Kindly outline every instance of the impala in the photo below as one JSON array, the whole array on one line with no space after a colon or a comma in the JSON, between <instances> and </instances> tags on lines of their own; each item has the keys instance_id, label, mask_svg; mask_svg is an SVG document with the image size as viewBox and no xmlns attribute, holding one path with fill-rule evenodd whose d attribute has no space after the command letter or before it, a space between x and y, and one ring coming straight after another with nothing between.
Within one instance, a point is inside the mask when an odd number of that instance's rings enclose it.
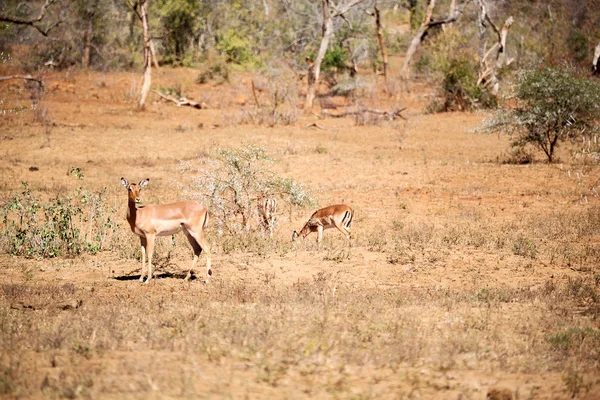
<instances>
[{"instance_id":1,"label":"impala","mask_svg":"<svg viewBox=\"0 0 600 400\"><path fill-rule=\"evenodd\" d=\"M193 249L194 255L191 268L186 277L186 281L190 278L200 255L203 249L206 253L207 261L207 277L205 281L207 283L212 274L210 249L204 235L204 229L208 226L209 218L207 209L195 201L185 201L166 204L139 206L140 200L140 191L149 183L149 179L142 180L139 184L129 183L127 179L121 177L121 181L128 191L128 202L127 219L133 233L140 237L141 241L142 263L140 282L144 282L144 267L148 256L148 277L145 283L150 283L152 276L152 258L156 236L168 236L183 231Z\"/></svg>"},{"instance_id":2,"label":"impala","mask_svg":"<svg viewBox=\"0 0 600 400\"><path fill-rule=\"evenodd\" d=\"M352 209L348 206L343 204L339 204L326 207L315 212L306 223L299 233L295 231L293 233L292 240L295 241L300 235L303 239L312 232L318 232L317 243L321 242L323 234L323 230L326 229L335 227L345 236L348 242L351 240L350 229L354 213Z\"/></svg>"},{"instance_id":3,"label":"impala","mask_svg":"<svg viewBox=\"0 0 600 400\"><path fill-rule=\"evenodd\" d=\"M268 232L271 237L273 236L273 232L275 228L277 221L277 215L276 217L277 209L276 200L273 198L260 198L258 204L258 209L260 221L260 225L264 230Z\"/></svg>"}]
</instances>

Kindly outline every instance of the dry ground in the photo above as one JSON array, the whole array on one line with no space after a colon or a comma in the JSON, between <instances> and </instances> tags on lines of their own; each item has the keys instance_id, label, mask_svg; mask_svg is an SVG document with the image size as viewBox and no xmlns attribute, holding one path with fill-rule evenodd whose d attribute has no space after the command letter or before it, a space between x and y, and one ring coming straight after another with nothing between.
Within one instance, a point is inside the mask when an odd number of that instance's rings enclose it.
<instances>
[{"instance_id":1,"label":"dry ground","mask_svg":"<svg viewBox=\"0 0 600 400\"><path fill-rule=\"evenodd\" d=\"M410 106L404 113L408 120L380 126L356 126L351 118L337 119L304 116L294 125L270 127L235 124L241 96L249 97L249 79L233 78L231 85L196 85L196 71L162 69L154 74L155 87L181 87L183 93L210 104L209 110L182 109L154 98L144 113L133 110L140 77L131 74L67 73L47 75L48 91L36 112L21 109L32 104L22 82L11 81L0 86L1 108L9 111L0 116L0 197L8 200L27 180L33 192L48 197L71 192L82 185L92 191L107 187L106 201L120 210L119 244L113 250L74 258L31 259L0 254L0 397L15 398L295 398L534 399L599 398L600 312L600 215L598 200L590 192L600 168L573 164L565 148L558 164L507 165L508 139L471 132L486 116L462 113L431 115L421 113L427 99L418 91L395 98L369 98L372 107ZM294 248L288 240L314 210L300 209L283 214L273 243L259 238L245 250L232 250L212 231L214 279L208 284L181 281L191 258L186 245L163 238L157 259L158 279L150 286L139 285L139 250L124 220L126 195L119 178L152 180L145 194L147 202L167 202L182 198L175 185L187 181L178 166L220 147L238 147L247 141L266 147L278 160L275 171L312 187L321 206L343 202L356 209L350 259L340 258L341 235L327 230L324 248L318 251L311 236ZM77 181L68 170L79 167L85 178Z\"/></svg>"}]
</instances>

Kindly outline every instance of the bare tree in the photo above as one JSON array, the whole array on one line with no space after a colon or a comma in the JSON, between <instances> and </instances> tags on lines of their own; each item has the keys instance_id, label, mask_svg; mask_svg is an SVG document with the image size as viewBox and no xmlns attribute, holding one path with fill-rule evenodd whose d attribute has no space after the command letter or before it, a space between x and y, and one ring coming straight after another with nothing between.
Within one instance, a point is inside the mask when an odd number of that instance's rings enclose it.
<instances>
[{"instance_id":1,"label":"bare tree","mask_svg":"<svg viewBox=\"0 0 600 400\"><path fill-rule=\"evenodd\" d=\"M96 14L98 8L99 0L94 0L89 3L86 12L87 24L86 28L84 32L84 49L82 59L82 66L85 71L89 68L91 54L92 42L94 35L94 25Z\"/></svg>"},{"instance_id":2,"label":"bare tree","mask_svg":"<svg viewBox=\"0 0 600 400\"><path fill-rule=\"evenodd\" d=\"M600 42L596 47L594 53L594 55L592 64L592 68L593 74L600 74Z\"/></svg>"},{"instance_id":3,"label":"bare tree","mask_svg":"<svg viewBox=\"0 0 600 400\"><path fill-rule=\"evenodd\" d=\"M499 30L490 17L484 0L477 0L480 10L479 20L480 40L480 61L478 82L478 86L491 87L491 94L497 94L499 89L499 82L497 76L496 71L503 66L506 61L506 39L510 28L515 19L511 16L506 20L502 30ZM487 24L489 24L497 36L497 41L488 50L485 36Z\"/></svg>"},{"instance_id":4,"label":"bare tree","mask_svg":"<svg viewBox=\"0 0 600 400\"><path fill-rule=\"evenodd\" d=\"M321 65L329 44L329 42L334 31L333 19L344 14L353 7L365 0L351 0L344 4L333 5L331 0L322 0L323 17L322 36L321 43L316 58L307 60L309 64L308 73L308 83L307 94L304 109L308 113L312 108L319 82L319 78Z\"/></svg>"},{"instance_id":5,"label":"bare tree","mask_svg":"<svg viewBox=\"0 0 600 400\"><path fill-rule=\"evenodd\" d=\"M132 3L127 0L125 1L132 9L142 24L143 36L144 68L143 81L138 108L140 110L144 108L146 99L151 87L152 71L152 45L148 19L148 4L150 0L138 0Z\"/></svg>"},{"instance_id":6,"label":"bare tree","mask_svg":"<svg viewBox=\"0 0 600 400\"><path fill-rule=\"evenodd\" d=\"M39 23L45 18L48 8L57 0L46 0L44 4L43 4L37 17L31 18L21 18L2 13L0 13L0 21L20 25L28 25L34 28L44 36L48 36L51 30L57 27L61 22L60 18L54 23L45 28L43 28Z\"/></svg>"},{"instance_id":7,"label":"bare tree","mask_svg":"<svg viewBox=\"0 0 600 400\"><path fill-rule=\"evenodd\" d=\"M460 12L459 8L456 5L456 0L452 0L448 17L440 20L433 20L432 17L435 6L436 0L428 0L423 20L420 26L412 40L405 56L400 75L403 79L408 80L410 74L409 69L410 63L418 47L429 29L436 26L442 25L456 21Z\"/></svg>"},{"instance_id":8,"label":"bare tree","mask_svg":"<svg viewBox=\"0 0 600 400\"><path fill-rule=\"evenodd\" d=\"M381 15L380 10L378 6L377 0L374 0L374 12L368 14L375 17L377 37L378 42L382 55L383 66L384 86L387 93L388 90L388 63L389 63L387 51L384 41L383 34L383 27L381 21Z\"/></svg>"}]
</instances>

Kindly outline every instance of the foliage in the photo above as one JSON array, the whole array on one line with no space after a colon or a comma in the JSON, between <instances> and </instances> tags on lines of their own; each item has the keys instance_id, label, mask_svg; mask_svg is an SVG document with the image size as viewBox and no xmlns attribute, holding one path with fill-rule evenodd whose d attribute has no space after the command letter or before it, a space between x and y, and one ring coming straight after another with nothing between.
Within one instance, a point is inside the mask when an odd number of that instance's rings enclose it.
<instances>
[{"instance_id":1,"label":"foliage","mask_svg":"<svg viewBox=\"0 0 600 400\"><path fill-rule=\"evenodd\" d=\"M184 191L187 196L197 199L208 206L212 220L217 227L220 234L227 233L236 234L251 229L251 225L259 226L258 202L264 199L273 198L288 206L302 206L309 205L314 203L311 193L304 185L296 182L291 179L278 176L272 171L274 160L264 148L251 144L247 144L237 149L219 149L209 157L201 160L202 164L197 176L191 176L189 184L184 186ZM181 172L189 172L192 167L190 163L181 165ZM278 209L286 209L282 204Z\"/></svg>"},{"instance_id":2,"label":"foliage","mask_svg":"<svg viewBox=\"0 0 600 400\"><path fill-rule=\"evenodd\" d=\"M486 131L498 131L513 135L513 145L519 147L532 144L544 152L549 162L553 161L555 147L561 142L571 139L581 140L597 133L599 128L597 118L600 107L600 84L594 80L578 76L576 71L571 68L562 69L550 67L526 70L518 75L514 96L517 102L515 107L501 110L485 121L483 128Z\"/></svg>"},{"instance_id":3,"label":"foliage","mask_svg":"<svg viewBox=\"0 0 600 400\"><path fill-rule=\"evenodd\" d=\"M437 74L436 81L438 94L428 107L429 112L466 111L483 108L495 108L497 104L497 98L478 84L478 72L479 68L478 59L471 47L471 43L463 32L455 27L449 27L443 34L433 39L429 46L429 51L418 58L416 66L422 74L433 73Z\"/></svg>"},{"instance_id":4,"label":"foliage","mask_svg":"<svg viewBox=\"0 0 600 400\"><path fill-rule=\"evenodd\" d=\"M242 36L236 31L232 30L229 30L219 37L216 45L216 49L223 54L227 62L240 65L256 66L260 65L260 60L254 53L249 39Z\"/></svg>"},{"instance_id":5,"label":"foliage","mask_svg":"<svg viewBox=\"0 0 600 400\"><path fill-rule=\"evenodd\" d=\"M23 182L23 190L5 202L1 208L2 224L2 235L0 239L0 247L11 254L35 257L75 256L85 252L94 254L107 248L114 244L116 231L118 227L115 221L115 210L108 207L105 203L106 190L94 193L79 187L74 195L58 195L48 202L43 202L33 194L27 182Z\"/></svg>"},{"instance_id":6,"label":"foliage","mask_svg":"<svg viewBox=\"0 0 600 400\"><path fill-rule=\"evenodd\" d=\"M171 64L181 64L186 57L186 54L195 35L199 28L200 21L199 17L200 11L200 6L199 2L192 0L177 1L171 0L158 0L154 6L160 19L160 26L164 31L164 39L162 42L166 53L163 62Z\"/></svg>"}]
</instances>

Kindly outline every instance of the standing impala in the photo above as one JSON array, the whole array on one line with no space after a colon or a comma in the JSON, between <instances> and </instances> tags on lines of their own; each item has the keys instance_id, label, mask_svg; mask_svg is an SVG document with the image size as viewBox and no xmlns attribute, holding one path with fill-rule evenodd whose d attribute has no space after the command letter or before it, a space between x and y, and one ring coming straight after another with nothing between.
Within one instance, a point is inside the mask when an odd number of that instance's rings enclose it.
<instances>
[{"instance_id":1,"label":"standing impala","mask_svg":"<svg viewBox=\"0 0 600 400\"><path fill-rule=\"evenodd\" d=\"M140 282L144 281L144 269L146 254L148 258L148 277L145 283L150 283L152 276L152 258L154 249L155 237L173 235L183 230L194 252L192 266L185 279L186 281L190 278L195 266L202 251L206 251L207 261L207 277L205 281L207 283L212 274L210 249L204 235L204 229L208 226L209 218L207 209L195 201L187 201L165 204L137 206L140 201L140 191L149 183L149 179L142 180L139 184L129 183L127 179L121 177L121 181L128 191L128 201L127 220L134 234L139 236L141 240L142 266Z\"/></svg>"},{"instance_id":2,"label":"standing impala","mask_svg":"<svg viewBox=\"0 0 600 400\"><path fill-rule=\"evenodd\" d=\"M293 233L292 240L295 241L300 235L303 239L312 232L318 232L317 243L321 242L323 234L323 230L326 229L335 227L345 236L348 242L351 240L350 229L354 213L352 209L348 206L343 204L339 204L326 207L315 212L306 223L299 233L295 231Z\"/></svg>"}]
</instances>

